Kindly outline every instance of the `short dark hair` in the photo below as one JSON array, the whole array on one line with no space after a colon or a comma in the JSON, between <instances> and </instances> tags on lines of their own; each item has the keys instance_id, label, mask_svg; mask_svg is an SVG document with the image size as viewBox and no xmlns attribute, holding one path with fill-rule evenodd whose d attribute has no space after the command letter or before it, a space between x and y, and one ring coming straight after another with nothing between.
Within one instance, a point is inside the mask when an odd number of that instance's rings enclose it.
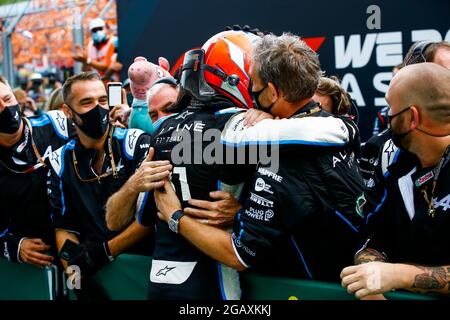
<instances>
[{"instance_id":1,"label":"short dark hair","mask_svg":"<svg viewBox=\"0 0 450 320\"><path fill-rule=\"evenodd\" d=\"M77 74L67 79L62 89L63 93L63 97L64 103L68 104L71 102L72 96L72 88L73 84L74 84L81 81L90 81L97 80L101 81L100 77L99 76L96 72L84 72Z\"/></svg>"}]
</instances>

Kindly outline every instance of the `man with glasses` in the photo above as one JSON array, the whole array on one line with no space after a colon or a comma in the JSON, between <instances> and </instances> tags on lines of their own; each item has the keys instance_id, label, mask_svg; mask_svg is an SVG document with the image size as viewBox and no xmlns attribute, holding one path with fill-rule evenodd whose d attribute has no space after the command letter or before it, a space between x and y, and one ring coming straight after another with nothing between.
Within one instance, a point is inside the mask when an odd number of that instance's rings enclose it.
<instances>
[{"instance_id":1,"label":"man with glasses","mask_svg":"<svg viewBox=\"0 0 450 320\"><path fill-rule=\"evenodd\" d=\"M344 268L341 274L342 284L350 293L354 293L357 298L365 298L397 289L404 289L415 292L449 294L450 262L450 214L450 71L434 63L422 63L404 67L392 80L385 98L390 106L389 119L391 124L393 141L400 149L397 153L385 176L385 195L377 206L378 210L367 217L372 234L363 247L355 256L355 266Z\"/></svg>"},{"instance_id":2,"label":"man with glasses","mask_svg":"<svg viewBox=\"0 0 450 320\"><path fill-rule=\"evenodd\" d=\"M56 229L57 250L61 251L66 241L70 240L78 244L77 249L65 252L63 265L77 265L81 270L81 276L91 275L123 251L131 248L148 236L150 232L149 228L140 226L137 221L126 221L123 228L114 232L107 229L105 221L105 206L109 197L118 190L128 181L131 186L141 192L150 191L154 186L154 165L148 165L146 156L150 145L150 136L137 129L126 130L110 126L108 120L108 97L104 86L96 73L81 73L68 79L63 88L64 105L63 110L75 124L78 137L53 153L50 158L51 166L48 183L48 193L52 209L53 222ZM168 177L170 166L166 166L159 169L160 178ZM142 246L148 249L151 245L146 243Z\"/></svg>"}]
</instances>

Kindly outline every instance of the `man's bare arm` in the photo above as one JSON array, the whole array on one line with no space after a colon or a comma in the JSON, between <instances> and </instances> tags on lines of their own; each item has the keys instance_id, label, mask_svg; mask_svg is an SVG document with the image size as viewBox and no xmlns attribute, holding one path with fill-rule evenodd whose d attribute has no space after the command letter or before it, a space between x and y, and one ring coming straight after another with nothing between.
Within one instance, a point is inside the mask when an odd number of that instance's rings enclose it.
<instances>
[{"instance_id":1,"label":"man's bare arm","mask_svg":"<svg viewBox=\"0 0 450 320\"><path fill-rule=\"evenodd\" d=\"M438 293L446 295L450 295L450 265L433 267L417 266L411 266L405 265L405 271L409 270L411 281L413 278L412 284L406 287L407 290L420 293Z\"/></svg>"},{"instance_id":2,"label":"man's bare arm","mask_svg":"<svg viewBox=\"0 0 450 320\"><path fill-rule=\"evenodd\" d=\"M117 231L125 227L132 219L135 208L138 195L142 192L148 192L156 188L162 187L164 183L163 179L169 176L172 169L169 161L151 161L154 154L154 149L150 148L149 152L146 159L142 163L138 170L134 173L122 187L122 188L109 198L106 205L106 213L105 217L107 226L110 230Z\"/></svg>"},{"instance_id":3,"label":"man's bare arm","mask_svg":"<svg viewBox=\"0 0 450 320\"><path fill-rule=\"evenodd\" d=\"M108 241L108 246L110 250L112 256L115 257L133 245L143 240L146 236L150 235L152 231L152 227L146 227L139 225L138 221L133 221L126 229L114 238Z\"/></svg>"}]
</instances>

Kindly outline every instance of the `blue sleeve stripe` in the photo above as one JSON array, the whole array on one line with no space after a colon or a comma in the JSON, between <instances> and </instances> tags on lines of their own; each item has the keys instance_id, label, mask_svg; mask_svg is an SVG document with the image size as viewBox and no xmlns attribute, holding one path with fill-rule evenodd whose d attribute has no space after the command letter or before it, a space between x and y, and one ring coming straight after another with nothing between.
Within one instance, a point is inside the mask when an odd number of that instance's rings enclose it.
<instances>
[{"instance_id":1,"label":"blue sleeve stripe","mask_svg":"<svg viewBox=\"0 0 450 320\"><path fill-rule=\"evenodd\" d=\"M43 115L37 118L29 118L30 124L34 127L39 127L47 125L51 123L51 122L48 116L44 114Z\"/></svg>"},{"instance_id":2,"label":"blue sleeve stripe","mask_svg":"<svg viewBox=\"0 0 450 320\"><path fill-rule=\"evenodd\" d=\"M0 238L1 238L6 235L9 231L9 229L7 229L2 233L0 234Z\"/></svg>"},{"instance_id":3,"label":"blue sleeve stripe","mask_svg":"<svg viewBox=\"0 0 450 320\"><path fill-rule=\"evenodd\" d=\"M144 210L145 204L146 204L149 193L150 192L146 192L140 208L139 209L138 213L137 218L139 224L142 225L141 220L142 222L142 215Z\"/></svg>"},{"instance_id":4,"label":"blue sleeve stripe","mask_svg":"<svg viewBox=\"0 0 450 320\"><path fill-rule=\"evenodd\" d=\"M62 205L61 211L61 215L64 216L66 210L65 203L64 194L63 190L62 179L60 179L59 188L60 188L61 198L61 207Z\"/></svg>"},{"instance_id":5,"label":"blue sleeve stripe","mask_svg":"<svg viewBox=\"0 0 450 320\"><path fill-rule=\"evenodd\" d=\"M394 156L393 163L397 161L400 153L401 151L402 150L398 149Z\"/></svg>"},{"instance_id":6,"label":"blue sleeve stripe","mask_svg":"<svg viewBox=\"0 0 450 320\"><path fill-rule=\"evenodd\" d=\"M126 134L126 130L122 128L116 128L114 131L114 132L113 136L118 139L120 140L124 138Z\"/></svg>"},{"instance_id":7,"label":"blue sleeve stripe","mask_svg":"<svg viewBox=\"0 0 450 320\"><path fill-rule=\"evenodd\" d=\"M336 142L321 142L317 141L297 140L288 140L268 141L270 140L264 141L244 141L239 143L229 142L221 139L221 143L227 146L232 147L239 147L251 145L287 145L291 144L296 145L309 145L316 146L337 147L341 147L347 144L344 142L340 143Z\"/></svg>"},{"instance_id":8,"label":"blue sleeve stripe","mask_svg":"<svg viewBox=\"0 0 450 320\"><path fill-rule=\"evenodd\" d=\"M61 163L61 167L59 172L57 173L60 178L61 178L65 168L65 153L67 149L71 150L74 148L75 144L75 140L71 140L65 145L61 151L60 159Z\"/></svg>"},{"instance_id":9,"label":"blue sleeve stripe","mask_svg":"<svg viewBox=\"0 0 450 320\"><path fill-rule=\"evenodd\" d=\"M243 234L244 230L242 228L240 231L237 239L240 240L241 240L241 238Z\"/></svg>"},{"instance_id":10,"label":"blue sleeve stripe","mask_svg":"<svg viewBox=\"0 0 450 320\"><path fill-rule=\"evenodd\" d=\"M336 215L338 215L348 226L349 224L349 226L353 231L358 233L360 231L354 226L353 226L351 222L347 219L339 212L337 210L335 211Z\"/></svg>"},{"instance_id":11,"label":"blue sleeve stripe","mask_svg":"<svg viewBox=\"0 0 450 320\"><path fill-rule=\"evenodd\" d=\"M233 108L231 109L226 109L220 110L216 112L215 113L216 116L219 115L235 113L241 112L246 110L244 109L239 109Z\"/></svg>"},{"instance_id":12,"label":"blue sleeve stripe","mask_svg":"<svg viewBox=\"0 0 450 320\"><path fill-rule=\"evenodd\" d=\"M292 243L293 243L298 253L306 271L310 279L313 279L313 277L305 260L295 240L293 236L291 236Z\"/></svg>"},{"instance_id":13,"label":"blue sleeve stripe","mask_svg":"<svg viewBox=\"0 0 450 320\"><path fill-rule=\"evenodd\" d=\"M224 288L222 273L221 267L221 263L219 262L217 262L218 271L219 281L220 288L223 301L224 300L228 300L225 293Z\"/></svg>"},{"instance_id":14,"label":"blue sleeve stripe","mask_svg":"<svg viewBox=\"0 0 450 320\"><path fill-rule=\"evenodd\" d=\"M383 197L380 202L377 206L374 211L368 214L366 218L366 224L368 224L369 220L369 219L371 216L379 211L384 203L387 197L387 189L384 189L384 193Z\"/></svg>"}]
</instances>

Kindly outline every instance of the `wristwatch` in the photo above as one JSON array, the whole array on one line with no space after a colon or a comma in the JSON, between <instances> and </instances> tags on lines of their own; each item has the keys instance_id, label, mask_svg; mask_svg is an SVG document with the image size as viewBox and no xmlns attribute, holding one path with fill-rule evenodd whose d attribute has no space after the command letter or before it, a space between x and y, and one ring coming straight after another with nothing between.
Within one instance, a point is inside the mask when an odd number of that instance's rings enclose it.
<instances>
[{"instance_id":1,"label":"wristwatch","mask_svg":"<svg viewBox=\"0 0 450 320\"><path fill-rule=\"evenodd\" d=\"M174 232L177 233L179 233L179 223L180 219L184 216L184 212L181 210L179 210L174 212L168 222L169 229Z\"/></svg>"}]
</instances>

